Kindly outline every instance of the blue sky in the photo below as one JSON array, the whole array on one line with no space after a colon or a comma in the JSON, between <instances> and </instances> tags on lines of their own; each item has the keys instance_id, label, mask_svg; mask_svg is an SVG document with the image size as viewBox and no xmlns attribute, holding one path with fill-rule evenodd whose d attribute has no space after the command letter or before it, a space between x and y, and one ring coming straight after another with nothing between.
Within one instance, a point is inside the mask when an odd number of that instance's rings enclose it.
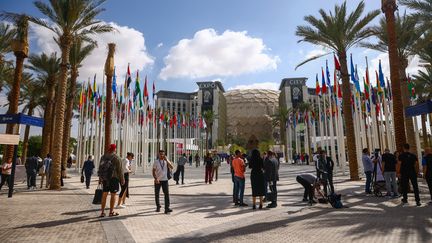
<instances>
[{"instance_id":1,"label":"blue sky","mask_svg":"<svg viewBox=\"0 0 432 243\"><path fill-rule=\"evenodd\" d=\"M308 85L313 86L315 73L319 72L321 66L325 63L324 59L312 62L294 71L295 65L304 60L306 55L322 50L320 47L304 43L296 43L300 39L294 35L297 26L305 23L303 17L309 14L317 15L319 8L328 10L344 1L336 0L320 1L316 0L294 1L279 0L259 1L244 0L230 1L226 0L218 1L187 0L179 1L160 0L156 1L119 1L109 0L104 5L105 11L98 17L103 21L115 23L119 26L126 26L142 33L145 39L146 53L152 62L137 66L130 59L132 70L140 69L140 76L147 75L150 81L156 81L156 89L166 89L182 91L191 91L196 89L195 81L221 79L226 89L232 88L240 85L249 85L259 83L279 83L282 78L303 76L309 78ZM160 78L160 74L165 65L164 58L169 54L172 47L177 45L180 40L194 38L195 33L206 29L212 29L216 32L216 36L221 35L227 30L234 32L247 32L246 37L254 39L261 39L266 48L259 53L266 55L271 59L269 63L264 63L262 69L254 67L235 73L217 75L214 70L210 75L195 75L172 76L164 80ZM39 17L43 17L33 5L32 1L3 0L0 4L2 10L16 12L24 12ZM377 57L377 53L361 49L352 49L355 61L364 66L364 56L367 54L371 60ZM366 12L380 8L380 1L370 1L366 2ZM351 10L358 4L358 0L349 0L348 6ZM35 44L33 39L31 51L39 52L41 48ZM122 79L125 70L117 70L119 83ZM238 58L248 59L247 53ZM88 77L79 76L81 80L87 80ZM102 58L100 66L102 67L104 60Z\"/></svg>"}]
</instances>

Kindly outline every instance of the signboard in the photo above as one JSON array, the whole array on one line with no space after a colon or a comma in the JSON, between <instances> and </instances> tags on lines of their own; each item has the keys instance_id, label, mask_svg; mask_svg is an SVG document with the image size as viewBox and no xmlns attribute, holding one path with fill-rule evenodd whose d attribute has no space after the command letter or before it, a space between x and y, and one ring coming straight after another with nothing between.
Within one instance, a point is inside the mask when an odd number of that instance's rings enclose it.
<instances>
[{"instance_id":1,"label":"signboard","mask_svg":"<svg viewBox=\"0 0 432 243\"><path fill-rule=\"evenodd\" d=\"M18 145L19 143L20 136L19 135L5 134L0 134L0 144L9 145Z\"/></svg>"},{"instance_id":2,"label":"signboard","mask_svg":"<svg viewBox=\"0 0 432 243\"><path fill-rule=\"evenodd\" d=\"M34 117L26 115L20 113L18 114L10 114L0 115L0 124L20 124L33 126L42 127L44 126L44 121L42 118Z\"/></svg>"},{"instance_id":3,"label":"signboard","mask_svg":"<svg viewBox=\"0 0 432 243\"><path fill-rule=\"evenodd\" d=\"M290 85L291 91L291 101L293 105L293 107L297 107L298 104L303 102L303 96L302 85L292 85L291 87Z\"/></svg>"}]
</instances>

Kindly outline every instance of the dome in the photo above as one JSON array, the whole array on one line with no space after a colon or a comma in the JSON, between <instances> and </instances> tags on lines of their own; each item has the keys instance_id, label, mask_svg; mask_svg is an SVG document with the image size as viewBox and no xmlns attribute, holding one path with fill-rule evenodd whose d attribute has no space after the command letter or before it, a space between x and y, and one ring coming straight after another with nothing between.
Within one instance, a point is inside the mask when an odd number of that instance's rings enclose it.
<instances>
[{"instance_id":1,"label":"dome","mask_svg":"<svg viewBox=\"0 0 432 243\"><path fill-rule=\"evenodd\" d=\"M254 134L258 140L269 140L273 138L272 117L278 110L279 91L260 89L247 89L245 90L233 90L226 93L225 94L227 109L227 134L237 138L241 138L247 141Z\"/></svg>"}]
</instances>

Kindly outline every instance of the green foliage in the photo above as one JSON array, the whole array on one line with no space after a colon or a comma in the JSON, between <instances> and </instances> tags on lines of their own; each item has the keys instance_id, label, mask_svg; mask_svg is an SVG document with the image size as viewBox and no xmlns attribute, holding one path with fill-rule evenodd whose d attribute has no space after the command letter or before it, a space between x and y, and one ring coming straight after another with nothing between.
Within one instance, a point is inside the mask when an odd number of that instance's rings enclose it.
<instances>
[{"instance_id":1,"label":"green foliage","mask_svg":"<svg viewBox=\"0 0 432 243\"><path fill-rule=\"evenodd\" d=\"M28 145L28 152L27 157L38 155L41 157L45 157L47 155L41 155L42 141L42 136L32 136L29 138Z\"/></svg>"},{"instance_id":2,"label":"green foliage","mask_svg":"<svg viewBox=\"0 0 432 243\"><path fill-rule=\"evenodd\" d=\"M233 154L235 154L233 153L237 150L239 150L243 153L247 152L246 151L246 149L245 148L241 146L236 144L232 144L229 150L230 153Z\"/></svg>"},{"instance_id":3,"label":"green foliage","mask_svg":"<svg viewBox=\"0 0 432 243\"><path fill-rule=\"evenodd\" d=\"M262 153L268 151L269 151L271 146L274 145L274 141L270 140L271 141L261 141L258 146L258 148L261 154Z\"/></svg>"},{"instance_id":4,"label":"green foliage","mask_svg":"<svg viewBox=\"0 0 432 243\"><path fill-rule=\"evenodd\" d=\"M77 139L73 137L70 137L69 142L69 148L68 152L69 150L72 154L75 150L76 151Z\"/></svg>"}]
</instances>

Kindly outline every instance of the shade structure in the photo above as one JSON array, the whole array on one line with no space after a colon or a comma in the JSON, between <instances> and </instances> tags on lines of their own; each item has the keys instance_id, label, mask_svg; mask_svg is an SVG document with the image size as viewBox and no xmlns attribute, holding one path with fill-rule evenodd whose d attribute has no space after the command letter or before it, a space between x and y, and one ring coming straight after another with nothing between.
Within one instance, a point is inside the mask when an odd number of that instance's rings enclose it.
<instances>
[{"instance_id":1,"label":"shade structure","mask_svg":"<svg viewBox=\"0 0 432 243\"><path fill-rule=\"evenodd\" d=\"M432 101L429 100L429 101L412 106L407 107L405 111L405 115L408 117L412 117L424 114L427 114L432 113Z\"/></svg>"}]
</instances>

